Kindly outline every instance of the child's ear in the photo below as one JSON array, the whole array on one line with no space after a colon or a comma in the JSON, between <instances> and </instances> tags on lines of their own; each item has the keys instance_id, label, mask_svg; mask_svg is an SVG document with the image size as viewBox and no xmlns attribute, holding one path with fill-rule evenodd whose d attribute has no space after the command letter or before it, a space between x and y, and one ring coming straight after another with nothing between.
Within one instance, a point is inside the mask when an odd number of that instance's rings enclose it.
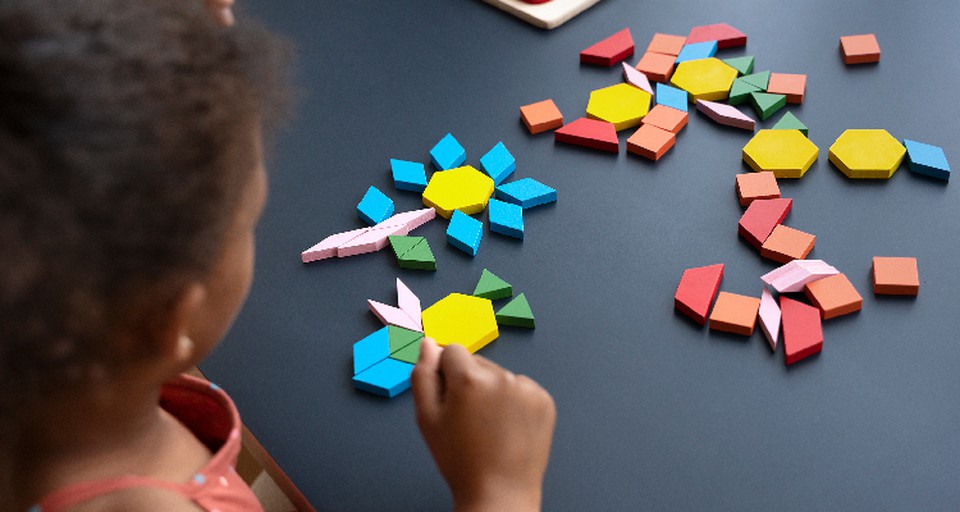
<instances>
[{"instance_id":1,"label":"child's ear","mask_svg":"<svg viewBox=\"0 0 960 512\"><path fill-rule=\"evenodd\" d=\"M190 327L195 324L196 318L203 311L207 295L206 286L199 282L191 282L176 296L168 310L158 337L161 353L172 361L185 362L192 360L194 346L190 336Z\"/></svg>"}]
</instances>

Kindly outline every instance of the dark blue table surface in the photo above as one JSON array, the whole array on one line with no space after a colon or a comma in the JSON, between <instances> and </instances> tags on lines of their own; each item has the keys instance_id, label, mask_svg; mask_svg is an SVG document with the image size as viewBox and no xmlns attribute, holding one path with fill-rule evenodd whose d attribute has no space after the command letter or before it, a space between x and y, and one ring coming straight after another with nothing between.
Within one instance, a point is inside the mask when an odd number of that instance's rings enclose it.
<instances>
[{"instance_id":1,"label":"dark blue table surface","mask_svg":"<svg viewBox=\"0 0 960 512\"><path fill-rule=\"evenodd\" d=\"M537 330L507 329L481 354L540 381L555 397L560 415L545 487L545 510L956 510L960 505L960 362L957 255L960 250L960 188L913 175L904 166L888 181L849 181L827 161L827 148L846 128L885 128L895 136L941 145L954 165L960 165L958 104L960 3L943 0L916 4L890 1L733 2L646 0L606 0L554 32L538 30L477 0L335 1L242 0L247 15L255 15L297 43L301 102L271 155L271 199L259 230L257 274L251 295L233 330L201 369L235 398L245 422L319 510L443 510L450 497L417 432L410 393L388 401L356 391L351 386L351 344L379 327L365 300L393 301L398 275L429 305L452 291L469 292L485 267L526 293L537 316ZM590 90L621 82L620 69L579 65L578 51L626 26L632 32L640 54L654 33L686 34L693 25L726 22L749 34L748 47L720 52L722 56L756 55L756 69L808 74L806 102L790 108L808 127L821 156L801 181L781 180L782 195L795 199L787 224L818 235L812 257L824 259L845 272L864 297L863 311L824 323L824 353L787 369L781 349L772 354L760 331L746 338L703 330L673 311L672 296L683 268L721 262L727 264L722 290L760 296L760 275L776 267L735 235L741 209L734 193L734 175L746 171L740 153L751 134L715 125L697 112L661 162L555 145L551 134L530 136L519 121L518 106L552 97L569 120L582 116ZM389 158L429 162L428 149L449 131L463 143L470 164L501 139L519 161L516 177L533 177L559 190L558 203L526 212L523 243L487 233L474 259L445 244L442 218L420 229L438 256L438 273L400 270L389 251L302 266L298 253L329 234L362 226L354 207L370 184L394 197L399 212L421 206L419 195L393 189ZM871 290L870 262L873 255L917 256L922 286L917 299L875 297ZM845 67L837 50L840 35L876 32L883 52L879 65Z\"/></svg>"}]
</instances>

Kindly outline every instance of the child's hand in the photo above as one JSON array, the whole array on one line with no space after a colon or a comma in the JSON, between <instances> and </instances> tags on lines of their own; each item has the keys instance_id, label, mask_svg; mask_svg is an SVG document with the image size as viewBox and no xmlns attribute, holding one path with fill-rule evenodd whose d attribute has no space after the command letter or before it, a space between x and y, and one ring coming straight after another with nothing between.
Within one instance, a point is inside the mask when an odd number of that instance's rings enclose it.
<instances>
[{"instance_id":1,"label":"child's hand","mask_svg":"<svg viewBox=\"0 0 960 512\"><path fill-rule=\"evenodd\" d=\"M226 27L232 26L235 22L232 9L235 0L203 0L211 14L219 25Z\"/></svg>"},{"instance_id":2,"label":"child's hand","mask_svg":"<svg viewBox=\"0 0 960 512\"><path fill-rule=\"evenodd\" d=\"M556 416L555 405L549 394L533 380L510 372L480 356L472 356L461 345L451 345L441 350L432 340L426 338L422 344L420 358L413 372L412 381L418 424L439 469L449 484L457 511L496 510L501 511L540 510L543 475L546 469Z\"/></svg>"}]
</instances>

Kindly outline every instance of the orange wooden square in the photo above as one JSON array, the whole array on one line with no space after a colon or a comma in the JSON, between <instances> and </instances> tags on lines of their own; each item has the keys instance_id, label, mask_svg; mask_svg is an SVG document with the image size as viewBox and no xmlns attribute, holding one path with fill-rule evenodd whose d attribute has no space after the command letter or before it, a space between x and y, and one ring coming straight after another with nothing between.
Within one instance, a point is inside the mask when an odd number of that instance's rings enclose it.
<instances>
[{"instance_id":1,"label":"orange wooden square","mask_svg":"<svg viewBox=\"0 0 960 512\"><path fill-rule=\"evenodd\" d=\"M717 298L709 319L711 329L749 336L753 333L759 312L760 300L761 299L727 292L720 292Z\"/></svg>"},{"instance_id":2,"label":"orange wooden square","mask_svg":"<svg viewBox=\"0 0 960 512\"><path fill-rule=\"evenodd\" d=\"M917 296L919 289L919 280L917 259L912 257L874 257L872 266L873 272L873 285L875 294L890 295L902 295Z\"/></svg>"},{"instance_id":3,"label":"orange wooden square","mask_svg":"<svg viewBox=\"0 0 960 512\"><path fill-rule=\"evenodd\" d=\"M761 256L784 264L796 259L804 259L813 249L816 236L779 224L774 229L761 246Z\"/></svg>"},{"instance_id":4,"label":"orange wooden square","mask_svg":"<svg viewBox=\"0 0 960 512\"><path fill-rule=\"evenodd\" d=\"M753 201L757 199L775 199L780 197L780 190L773 172L755 172L751 173L741 174L736 175L736 188L741 206L747 206Z\"/></svg>"},{"instance_id":5,"label":"orange wooden square","mask_svg":"<svg viewBox=\"0 0 960 512\"><path fill-rule=\"evenodd\" d=\"M844 274L840 273L808 283L805 287L805 293L812 303L820 309L822 317L824 320L861 310L862 305L862 298L850 281Z\"/></svg>"},{"instance_id":6,"label":"orange wooden square","mask_svg":"<svg viewBox=\"0 0 960 512\"><path fill-rule=\"evenodd\" d=\"M803 74L771 73L768 83L767 90L768 93L785 95L787 103L792 103L799 104L803 102L807 76Z\"/></svg>"},{"instance_id":7,"label":"orange wooden square","mask_svg":"<svg viewBox=\"0 0 960 512\"><path fill-rule=\"evenodd\" d=\"M845 65L879 62L881 51L875 35L876 34L868 34L844 36L840 37L840 48Z\"/></svg>"},{"instance_id":8,"label":"orange wooden square","mask_svg":"<svg viewBox=\"0 0 960 512\"><path fill-rule=\"evenodd\" d=\"M627 150L632 153L642 156L655 161L662 157L675 143L675 137L674 133L662 129L650 124L642 124L638 130L627 139Z\"/></svg>"},{"instance_id":9,"label":"orange wooden square","mask_svg":"<svg viewBox=\"0 0 960 512\"><path fill-rule=\"evenodd\" d=\"M686 40L686 36L679 36L659 33L655 33L645 52L652 52L677 57L684 46Z\"/></svg>"},{"instance_id":10,"label":"orange wooden square","mask_svg":"<svg viewBox=\"0 0 960 512\"><path fill-rule=\"evenodd\" d=\"M563 118L561 113L551 98L542 101L520 107L521 118L531 134L537 134L546 131L552 130L563 126Z\"/></svg>"},{"instance_id":11,"label":"orange wooden square","mask_svg":"<svg viewBox=\"0 0 960 512\"><path fill-rule=\"evenodd\" d=\"M652 108L642 120L642 124L649 124L676 134L688 123L688 113L662 104L657 104Z\"/></svg>"},{"instance_id":12,"label":"orange wooden square","mask_svg":"<svg viewBox=\"0 0 960 512\"><path fill-rule=\"evenodd\" d=\"M668 82L672 74L676 56L661 54L653 52L646 52L635 66L636 69L642 72L652 81L665 83Z\"/></svg>"}]
</instances>

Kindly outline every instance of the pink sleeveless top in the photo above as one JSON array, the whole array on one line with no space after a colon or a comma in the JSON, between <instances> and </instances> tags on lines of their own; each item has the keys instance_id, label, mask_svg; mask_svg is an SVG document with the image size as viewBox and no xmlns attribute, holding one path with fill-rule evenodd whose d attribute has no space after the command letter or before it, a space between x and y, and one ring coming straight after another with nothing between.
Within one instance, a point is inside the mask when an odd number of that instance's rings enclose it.
<instances>
[{"instance_id":1,"label":"pink sleeveless top","mask_svg":"<svg viewBox=\"0 0 960 512\"><path fill-rule=\"evenodd\" d=\"M160 406L186 426L213 454L210 462L187 482L171 482L131 475L108 480L76 483L53 492L31 508L29 512L56 512L65 511L74 506L117 491L134 488L151 488L168 490L190 500L208 512L263 512L262 507L250 489L234 470L241 447L239 414L231 399L217 385L189 376L183 375L162 387Z\"/></svg>"}]
</instances>

